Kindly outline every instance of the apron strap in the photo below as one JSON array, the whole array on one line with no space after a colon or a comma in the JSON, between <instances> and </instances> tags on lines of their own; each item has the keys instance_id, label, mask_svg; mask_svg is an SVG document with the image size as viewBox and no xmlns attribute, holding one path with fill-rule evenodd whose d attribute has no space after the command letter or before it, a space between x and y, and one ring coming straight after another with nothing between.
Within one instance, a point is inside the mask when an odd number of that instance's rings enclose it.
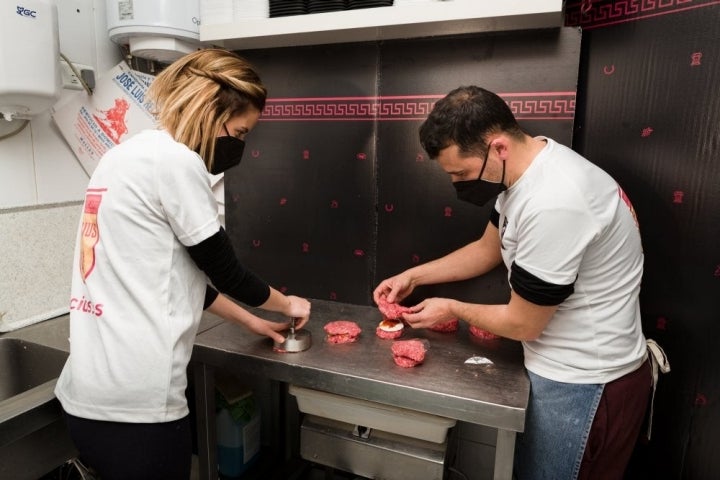
<instances>
[{"instance_id":1,"label":"apron strap","mask_svg":"<svg viewBox=\"0 0 720 480\"><path fill-rule=\"evenodd\" d=\"M653 339L647 339L647 348L651 362L652 370L652 395L650 403L650 408L648 422L647 440L650 440L651 436L654 402L655 394L658 380L659 372L666 373L670 372L670 365L666 355L662 348Z\"/></svg>"}]
</instances>

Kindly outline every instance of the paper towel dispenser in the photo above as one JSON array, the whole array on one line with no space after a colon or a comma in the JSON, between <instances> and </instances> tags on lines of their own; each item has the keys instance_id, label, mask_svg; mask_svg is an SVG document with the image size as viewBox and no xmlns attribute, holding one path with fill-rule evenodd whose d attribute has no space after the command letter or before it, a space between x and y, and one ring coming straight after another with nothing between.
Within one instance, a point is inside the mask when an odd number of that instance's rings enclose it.
<instances>
[{"instance_id":1,"label":"paper towel dispenser","mask_svg":"<svg viewBox=\"0 0 720 480\"><path fill-rule=\"evenodd\" d=\"M62 88L62 80L59 59L59 43L57 3L53 0L25 0L21 2L2 2L0 17L0 116L8 121L18 118L25 119L49 109L59 99Z\"/></svg>"},{"instance_id":2,"label":"paper towel dispenser","mask_svg":"<svg viewBox=\"0 0 720 480\"><path fill-rule=\"evenodd\" d=\"M168 63L199 48L200 0L175 0L171 2L166 0L106 0L107 25L109 38L116 43L128 46L130 53L137 57Z\"/></svg>"}]
</instances>

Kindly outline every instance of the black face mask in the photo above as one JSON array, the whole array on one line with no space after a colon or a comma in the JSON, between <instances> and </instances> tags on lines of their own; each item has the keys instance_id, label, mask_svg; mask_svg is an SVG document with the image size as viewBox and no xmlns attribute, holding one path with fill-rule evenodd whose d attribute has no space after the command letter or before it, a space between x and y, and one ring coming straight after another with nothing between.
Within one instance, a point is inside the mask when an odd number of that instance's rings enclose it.
<instances>
[{"instance_id":1,"label":"black face mask","mask_svg":"<svg viewBox=\"0 0 720 480\"><path fill-rule=\"evenodd\" d=\"M210 173L216 175L221 173L232 167L238 165L241 161L245 145L244 141L230 135L215 138L215 146L214 161Z\"/></svg>"},{"instance_id":2,"label":"black face mask","mask_svg":"<svg viewBox=\"0 0 720 480\"><path fill-rule=\"evenodd\" d=\"M503 171L501 181L498 183L491 182L481 179L487 164L490 148L489 144L483 166L477 179L473 180L452 182L456 190L458 199L464 201L480 206L484 205L500 193L508 188L504 185L505 163L503 160Z\"/></svg>"}]
</instances>

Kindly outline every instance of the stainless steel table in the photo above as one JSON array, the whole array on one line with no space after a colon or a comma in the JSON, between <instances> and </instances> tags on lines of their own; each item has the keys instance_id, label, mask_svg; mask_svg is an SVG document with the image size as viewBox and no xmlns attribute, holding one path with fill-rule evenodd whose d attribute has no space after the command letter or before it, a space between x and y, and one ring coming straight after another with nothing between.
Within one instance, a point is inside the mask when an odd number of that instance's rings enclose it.
<instances>
[{"instance_id":1,"label":"stainless steel table","mask_svg":"<svg viewBox=\"0 0 720 480\"><path fill-rule=\"evenodd\" d=\"M220 368L236 373L249 373L277 381L424 412L497 429L496 453L494 471L494 479L511 479L516 432L522 432L529 395L529 381L522 362L522 350L519 343L505 339L483 340L472 337L463 321L456 333L440 333L427 330L406 328L403 339L416 338L425 339L430 343L425 362L417 367L408 369L395 366L390 349L392 341L378 338L374 331L382 316L376 308L313 299L311 319L306 327L312 334L313 345L308 351L297 353L278 353L273 351L270 339L252 334L240 326L223 323L198 334L193 352L194 376L198 417L201 479L216 479L217 475L214 441L214 393L213 368ZM358 341L352 344L336 345L325 343L323 327L328 321L351 320L359 324L363 331ZM257 310L257 314L264 318L282 320L280 316ZM472 357L487 359L492 363L465 363Z\"/></svg>"}]
</instances>

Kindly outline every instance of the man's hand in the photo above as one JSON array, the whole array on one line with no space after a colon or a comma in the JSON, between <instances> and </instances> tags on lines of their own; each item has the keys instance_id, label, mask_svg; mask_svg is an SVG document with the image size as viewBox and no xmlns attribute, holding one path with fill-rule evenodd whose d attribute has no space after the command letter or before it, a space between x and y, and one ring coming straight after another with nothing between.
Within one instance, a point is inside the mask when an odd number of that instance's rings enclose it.
<instances>
[{"instance_id":1,"label":"man's hand","mask_svg":"<svg viewBox=\"0 0 720 480\"><path fill-rule=\"evenodd\" d=\"M376 304L379 304L383 296L388 303L394 303L399 302L411 294L414 288L411 277L407 272L404 272L384 280L377 286L373 293L373 298Z\"/></svg>"},{"instance_id":2,"label":"man's hand","mask_svg":"<svg viewBox=\"0 0 720 480\"><path fill-rule=\"evenodd\" d=\"M439 323L446 322L456 318L451 311L450 306L452 300L445 298L429 298L410 308L413 313L404 313L403 318L412 328L427 328Z\"/></svg>"}]
</instances>

